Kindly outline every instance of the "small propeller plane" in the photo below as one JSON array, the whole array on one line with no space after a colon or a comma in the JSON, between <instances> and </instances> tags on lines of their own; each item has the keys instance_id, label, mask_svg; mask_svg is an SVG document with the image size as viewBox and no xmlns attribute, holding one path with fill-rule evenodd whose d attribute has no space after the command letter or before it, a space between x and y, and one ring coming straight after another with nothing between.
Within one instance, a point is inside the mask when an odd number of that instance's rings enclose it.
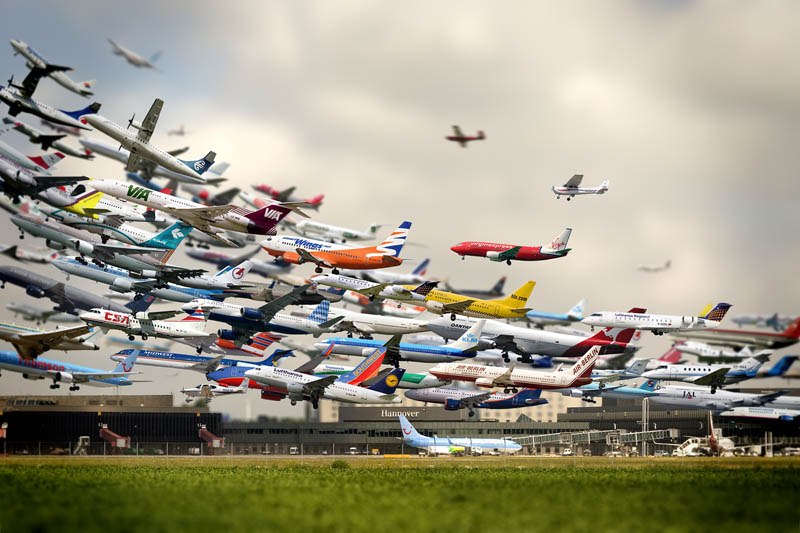
<instances>
[{"instance_id":1,"label":"small propeller plane","mask_svg":"<svg viewBox=\"0 0 800 533\"><path fill-rule=\"evenodd\" d=\"M458 125L452 125L454 135L444 137L449 141L458 142L462 148L466 148L469 141L483 140L486 138L485 133L481 130L477 131L477 136L468 136L464 134Z\"/></svg>"},{"instance_id":2,"label":"small propeller plane","mask_svg":"<svg viewBox=\"0 0 800 533\"><path fill-rule=\"evenodd\" d=\"M560 199L561 195L567 195L567 202L573 197L577 195L598 194L603 194L609 189L609 180L604 180L599 187L579 187L583 179L582 174L573 175L562 187L554 186L552 188L553 192L557 195L557 199Z\"/></svg>"}]
</instances>

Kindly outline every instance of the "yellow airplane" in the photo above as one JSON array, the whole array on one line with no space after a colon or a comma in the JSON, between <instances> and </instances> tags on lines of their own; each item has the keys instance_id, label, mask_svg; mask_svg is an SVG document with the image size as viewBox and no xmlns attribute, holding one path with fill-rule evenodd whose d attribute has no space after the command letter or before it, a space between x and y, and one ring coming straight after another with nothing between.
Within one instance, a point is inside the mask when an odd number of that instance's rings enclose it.
<instances>
[{"instance_id":1,"label":"yellow airplane","mask_svg":"<svg viewBox=\"0 0 800 533\"><path fill-rule=\"evenodd\" d=\"M425 297L425 304L428 310L434 313L441 314L450 313L451 320L455 320L457 314L481 318L522 318L531 308L525 306L536 283L533 281L529 281L506 298L493 300L486 300L471 298L461 295L435 289L431 289ZM410 290L418 289L416 286L405 286Z\"/></svg>"},{"instance_id":2,"label":"yellow airplane","mask_svg":"<svg viewBox=\"0 0 800 533\"><path fill-rule=\"evenodd\" d=\"M52 187L44 191L40 195L46 202L64 211L95 220L99 219L99 215L110 216L115 215L123 219L133 221L154 221L160 217L143 206L122 201L112 196L106 195L99 191L87 187L79 182L75 187L67 188L60 188Z\"/></svg>"}]
</instances>

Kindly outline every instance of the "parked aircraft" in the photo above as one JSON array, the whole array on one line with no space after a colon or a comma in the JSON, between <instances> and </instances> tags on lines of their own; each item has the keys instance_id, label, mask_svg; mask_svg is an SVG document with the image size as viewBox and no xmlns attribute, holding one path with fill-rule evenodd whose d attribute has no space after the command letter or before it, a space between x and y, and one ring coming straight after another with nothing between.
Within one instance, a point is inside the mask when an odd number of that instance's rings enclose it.
<instances>
[{"instance_id":1,"label":"parked aircraft","mask_svg":"<svg viewBox=\"0 0 800 533\"><path fill-rule=\"evenodd\" d=\"M483 299L490 299L494 297L501 297L504 293L504 287L507 277L503 275L493 286L490 290L470 289L454 289L449 283L445 281L444 286L447 291L469 297Z\"/></svg>"},{"instance_id":2,"label":"parked aircraft","mask_svg":"<svg viewBox=\"0 0 800 533\"><path fill-rule=\"evenodd\" d=\"M21 133L27 137L31 143L40 145L42 149L46 151L52 148L70 156L85 159L93 159L94 157L90 151L77 149L61 141L67 134L49 134L33 127L20 120L17 120L5 117L3 123L12 126L12 129Z\"/></svg>"},{"instance_id":3,"label":"parked aircraft","mask_svg":"<svg viewBox=\"0 0 800 533\"><path fill-rule=\"evenodd\" d=\"M301 202L309 204L311 209L318 209L324 198L323 194L318 195L311 198L303 198L294 194L295 186L284 190L279 190L263 184L261 185L253 185L253 188L257 191L267 195L276 201L283 202Z\"/></svg>"},{"instance_id":4,"label":"parked aircraft","mask_svg":"<svg viewBox=\"0 0 800 533\"><path fill-rule=\"evenodd\" d=\"M301 236L310 237L315 237L333 243L340 243L344 244L348 241L359 241L372 240L376 238L377 230L383 225L372 223L364 231L349 228L326 224L311 220L303 220L296 222L287 218L284 222L295 232Z\"/></svg>"},{"instance_id":5,"label":"parked aircraft","mask_svg":"<svg viewBox=\"0 0 800 533\"><path fill-rule=\"evenodd\" d=\"M412 400L428 403L444 404L444 410L452 410L469 409L469 418L475 415L474 408L503 409L529 407L545 404L549 401L540 397L542 390L526 388L516 393L484 392L472 389L456 388L423 388L406 391L405 396Z\"/></svg>"},{"instance_id":6,"label":"parked aircraft","mask_svg":"<svg viewBox=\"0 0 800 533\"><path fill-rule=\"evenodd\" d=\"M81 322L76 316L52 310L44 309L29 305L20 303L9 303L4 307L13 313L16 318L19 314L27 321L36 323L37 325L48 321L66 323Z\"/></svg>"},{"instance_id":7,"label":"parked aircraft","mask_svg":"<svg viewBox=\"0 0 800 533\"><path fill-rule=\"evenodd\" d=\"M792 409L800 409L800 397L785 396L789 391L779 391L755 394L751 393L734 392L720 389L711 393L711 387L684 385L677 385L663 386L659 385L655 390L656 394L650 397L651 402L689 409L705 409L717 412L739 407L766 407Z\"/></svg>"},{"instance_id":8,"label":"parked aircraft","mask_svg":"<svg viewBox=\"0 0 800 533\"><path fill-rule=\"evenodd\" d=\"M140 312L132 314L124 313L118 313L104 309L93 309L78 316L89 325L99 327L104 333L110 330L120 330L128 335L129 340L133 340L136 335L147 341L148 337L161 338L185 338L189 337L208 338L214 335L204 332L206 321L205 315L198 311L179 320L163 320L181 313L177 311Z\"/></svg>"},{"instance_id":9,"label":"parked aircraft","mask_svg":"<svg viewBox=\"0 0 800 533\"><path fill-rule=\"evenodd\" d=\"M536 326L541 328L547 325L568 325L572 323L583 319L583 314L587 299L583 298L567 311L563 314L549 313L532 310L526 313L527 320Z\"/></svg>"},{"instance_id":10,"label":"parked aircraft","mask_svg":"<svg viewBox=\"0 0 800 533\"><path fill-rule=\"evenodd\" d=\"M97 80L89 80L80 82L76 82L68 77L63 70L73 70L72 68L66 67L60 67L56 70L49 71L46 75L63 87L75 93L85 97L93 95L92 89ZM23 42L18 40L13 39L9 42L15 51L14 55L22 54L26 58L28 68L37 68L46 70L52 65L30 46Z\"/></svg>"},{"instance_id":11,"label":"parked aircraft","mask_svg":"<svg viewBox=\"0 0 800 533\"><path fill-rule=\"evenodd\" d=\"M226 396L234 394L245 394L249 388L250 380L246 378L242 381L240 385L235 387L231 386L225 386L214 384L200 384L194 387L188 388L182 388L180 392L187 396L186 403L190 403L196 399L203 399L210 402L214 397L221 396Z\"/></svg>"},{"instance_id":12,"label":"parked aircraft","mask_svg":"<svg viewBox=\"0 0 800 533\"><path fill-rule=\"evenodd\" d=\"M480 140L484 140L486 138L485 133L481 130L478 131L476 136L468 136L463 133L459 126L453 125L452 127L453 131L453 135L448 136L444 137L449 141L458 142L462 148L466 148L468 143L472 141Z\"/></svg>"},{"instance_id":13,"label":"parked aircraft","mask_svg":"<svg viewBox=\"0 0 800 533\"><path fill-rule=\"evenodd\" d=\"M462 242L451 247L451 250L461 256L462 260L467 256L484 257L496 262L505 262L510 266L512 260L527 261L537 261L557 258L566 256L570 250L567 245L572 229L566 227L548 246L519 246L486 242Z\"/></svg>"},{"instance_id":14,"label":"parked aircraft","mask_svg":"<svg viewBox=\"0 0 800 533\"><path fill-rule=\"evenodd\" d=\"M43 358L31 359L26 359L14 352L6 351L0 351L0 369L21 373L24 378L32 380L50 379L54 382L49 388L58 390L61 382L70 383L70 391L79 390L81 384L99 387L120 386L132 385L134 381L129 380L127 376L131 375L137 356L136 350L110 372L65 362Z\"/></svg>"},{"instance_id":15,"label":"parked aircraft","mask_svg":"<svg viewBox=\"0 0 800 533\"><path fill-rule=\"evenodd\" d=\"M138 170L140 163L139 159L145 159L163 167L201 182L205 181L202 176L212 165L216 156L215 152L211 151L202 159L194 160L181 160L150 143L151 137L155 129L163 104L162 99L155 99L143 122L134 121L135 115L128 121L128 127L133 126L137 133L132 133L129 129L123 128L109 119L97 114L96 111L82 115L81 120L91 125L101 132L119 142L121 146L130 151L130 155L126 165L126 171L131 172Z\"/></svg>"},{"instance_id":16,"label":"parked aircraft","mask_svg":"<svg viewBox=\"0 0 800 533\"><path fill-rule=\"evenodd\" d=\"M317 265L315 271L319 273L323 272L323 267L332 269L333 274L339 274L339 268L362 269L386 268L400 265L403 261L399 256L405 242L412 223L405 221L381 243L375 246L356 248L314 240L288 236L280 236L268 237L260 245L272 256L280 258L290 263L299 264L310 262Z\"/></svg>"},{"instance_id":17,"label":"parked aircraft","mask_svg":"<svg viewBox=\"0 0 800 533\"><path fill-rule=\"evenodd\" d=\"M609 188L609 180L604 180L599 187L582 187L580 186L584 176L578 173L571 178L562 186L553 186L552 188L553 192L557 195L557 199L560 199L561 195L567 196L567 202L577 195L600 194L604 194Z\"/></svg>"},{"instance_id":18,"label":"parked aircraft","mask_svg":"<svg viewBox=\"0 0 800 533\"><path fill-rule=\"evenodd\" d=\"M48 330L47 331L6 322L0 322L0 340L11 343L23 359L34 359L44 352L52 349L65 351L72 350L98 350L99 346L81 337L90 332L91 328L84 325Z\"/></svg>"},{"instance_id":19,"label":"parked aircraft","mask_svg":"<svg viewBox=\"0 0 800 533\"><path fill-rule=\"evenodd\" d=\"M508 438L497 439L489 438L461 438L439 437L435 435L431 437L424 436L417 431L404 415L399 414L399 418L403 437L403 444L423 450L427 455L454 454L493 452L512 454L522 449L521 445Z\"/></svg>"},{"instance_id":20,"label":"parked aircraft","mask_svg":"<svg viewBox=\"0 0 800 533\"><path fill-rule=\"evenodd\" d=\"M605 327L625 327L650 331L657 335L661 335L668 332L698 329L709 329L718 327L731 305L726 303L718 303L709 313L702 317L663 315L655 315L642 313L596 312L581 320L585 324L594 327L598 326Z\"/></svg>"},{"instance_id":21,"label":"parked aircraft","mask_svg":"<svg viewBox=\"0 0 800 533\"><path fill-rule=\"evenodd\" d=\"M148 68L157 70L153 63L155 63L160 57L163 52L159 51L153 54L148 60L132 51L115 43L112 39L108 38L108 42L112 45L112 53L115 55L123 56L128 63L139 68Z\"/></svg>"},{"instance_id":22,"label":"parked aircraft","mask_svg":"<svg viewBox=\"0 0 800 533\"><path fill-rule=\"evenodd\" d=\"M768 348L777 350L797 343L800 338L800 317L779 334L759 331L754 331L723 329L718 328L709 330L685 331L670 333L678 339L695 340L714 345L723 345L743 347L748 345L759 348Z\"/></svg>"},{"instance_id":23,"label":"parked aircraft","mask_svg":"<svg viewBox=\"0 0 800 533\"><path fill-rule=\"evenodd\" d=\"M671 268L671 260L667 260L664 265L659 265L641 264L636 267L636 270L649 273L655 273L665 271Z\"/></svg>"}]
</instances>

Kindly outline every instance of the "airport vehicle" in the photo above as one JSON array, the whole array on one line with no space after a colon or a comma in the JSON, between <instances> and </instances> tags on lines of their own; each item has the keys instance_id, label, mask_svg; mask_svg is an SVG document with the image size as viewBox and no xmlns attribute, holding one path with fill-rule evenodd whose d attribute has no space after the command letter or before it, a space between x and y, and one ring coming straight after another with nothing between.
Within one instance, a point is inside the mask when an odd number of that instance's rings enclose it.
<instances>
[{"instance_id":1,"label":"airport vehicle","mask_svg":"<svg viewBox=\"0 0 800 533\"><path fill-rule=\"evenodd\" d=\"M76 82L68 77L64 72L66 70L72 70L72 68L66 67L61 67L46 74L46 75L63 87L75 93L85 97L93 95L92 89L97 80L89 80ZM30 46L23 41L12 39L10 43L15 52L14 55L22 54L26 59L28 68L37 68L45 70L52 65Z\"/></svg>"},{"instance_id":2,"label":"airport vehicle","mask_svg":"<svg viewBox=\"0 0 800 533\"><path fill-rule=\"evenodd\" d=\"M303 220L295 222L288 218L284 221L290 228L301 236L318 238L335 243L345 243L348 241L359 241L372 240L376 238L377 230L383 225L374 223L369 225L365 230L359 230L327 224L311 220Z\"/></svg>"},{"instance_id":3,"label":"airport vehicle","mask_svg":"<svg viewBox=\"0 0 800 533\"><path fill-rule=\"evenodd\" d=\"M642 313L599 312L593 313L582 320L583 323L592 327L622 327L638 329L652 332L656 335L662 335L668 332L698 329L709 329L718 327L731 305L726 303L719 303L703 317L664 315L657 315Z\"/></svg>"},{"instance_id":4,"label":"airport vehicle","mask_svg":"<svg viewBox=\"0 0 800 533\"><path fill-rule=\"evenodd\" d=\"M216 154L211 150L203 159L193 160L181 160L149 142L154 131L163 105L162 99L155 99L144 120L140 122L134 120L135 113L128 122L128 127L134 127L135 133L94 112L83 115L81 119L99 131L112 138L131 153L126 165L126 170L131 173L139 168L140 159L145 159L180 174L193 178L198 182L204 182L202 175L213 165Z\"/></svg>"},{"instance_id":5,"label":"airport vehicle","mask_svg":"<svg viewBox=\"0 0 800 533\"><path fill-rule=\"evenodd\" d=\"M428 331L426 322L417 319L394 316L377 315L355 312L340 308L330 308L330 316L343 318L332 329L332 331L347 331L349 337L356 333L365 338L370 338L375 334L395 335ZM308 308L301 308L296 314L303 314L308 312Z\"/></svg>"},{"instance_id":6,"label":"airport vehicle","mask_svg":"<svg viewBox=\"0 0 800 533\"><path fill-rule=\"evenodd\" d=\"M27 137L31 143L40 145L43 151L51 148L70 156L85 159L93 159L94 156L86 150L79 150L61 141L67 134L49 134L33 127L20 120L17 120L5 117L3 123L12 126L12 129L21 133Z\"/></svg>"},{"instance_id":7,"label":"airport vehicle","mask_svg":"<svg viewBox=\"0 0 800 533\"><path fill-rule=\"evenodd\" d=\"M570 250L567 245L572 229L566 227L548 246L520 246L487 242L468 241L459 243L451 247L451 250L461 256L462 260L467 256L484 257L495 262L505 262L510 266L512 260L523 261L537 261L557 258L566 256Z\"/></svg>"},{"instance_id":8,"label":"airport vehicle","mask_svg":"<svg viewBox=\"0 0 800 533\"><path fill-rule=\"evenodd\" d=\"M528 311L525 316L527 321L540 328L549 325L568 325L574 322L583 320L583 314L586 303L585 297L563 314L549 313L533 310Z\"/></svg>"},{"instance_id":9,"label":"airport vehicle","mask_svg":"<svg viewBox=\"0 0 800 533\"><path fill-rule=\"evenodd\" d=\"M651 273L656 273L665 271L671 268L671 260L667 260L663 265L639 264L635 269L642 272Z\"/></svg>"},{"instance_id":10,"label":"airport vehicle","mask_svg":"<svg viewBox=\"0 0 800 533\"><path fill-rule=\"evenodd\" d=\"M0 266L0 280L4 289L7 282L24 288L27 295L36 298L46 297L58 305L53 310L78 316L78 310L86 310L94 308L102 308L121 313L143 311L155 299L151 297L129 302L125 307L106 298L98 296L83 290L35 273L19 267L11 266Z\"/></svg>"},{"instance_id":11,"label":"airport vehicle","mask_svg":"<svg viewBox=\"0 0 800 533\"><path fill-rule=\"evenodd\" d=\"M99 346L81 337L89 333L92 329L84 325L74 326L66 328L61 328L43 331L39 329L6 322L0 322L0 340L11 343L23 359L34 359L44 352L52 349L65 351L78 350L98 350Z\"/></svg>"},{"instance_id":12,"label":"airport vehicle","mask_svg":"<svg viewBox=\"0 0 800 533\"><path fill-rule=\"evenodd\" d=\"M346 337L329 337L318 342L314 345L321 350L336 354L362 357L381 346L386 346L387 353L386 358L387 362L398 368L400 360L431 363L463 360L473 358L480 348L479 339L485 321L478 321L453 344L435 346L400 342L401 335L396 335L386 343L370 339L358 339Z\"/></svg>"},{"instance_id":13,"label":"airport vehicle","mask_svg":"<svg viewBox=\"0 0 800 533\"><path fill-rule=\"evenodd\" d=\"M603 194L609 189L609 180L604 180L599 187L582 187L580 186L583 179L583 174L575 174L562 186L553 186L552 190L556 195L558 200L563 195L567 196L567 202L577 195L598 194L598 195Z\"/></svg>"},{"instance_id":14,"label":"airport vehicle","mask_svg":"<svg viewBox=\"0 0 800 533\"><path fill-rule=\"evenodd\" d=\"M715 364L709 365L697 363L681 364L671 364L661 365L655 369L644 372L642 376L649 379L669 381L686 381L711 386L712 392L724 385L731 384L756 377L763 363L767 361L773 350L763 350L754 356L735 364Z\"/></svg>"},{"instance_id":15,"label":"airport vehicle","mask_svg":"<svg viewBox=\"0 0 800 533\"><path fill-rule=\"evenodd\" d=\"M136 350L111 371L106 371L65 362L43 358L31 359L26 359L17 353L8 351L0 351L0 369L20 373L26 379L34 380L49 379L53 381L50 389L59 389L61 382L71 384L70 391L76 391L84 384L97 387L124 386L132 385L134 381L129 380L127 376L131 375L137 356Z\"/></svg>"},{"instance_id":16,"label":"airport vehicle","mask_svg":"<svg viewBox=\"0 0 800 533\"><path fill-rule=\"evenodd\" d=\"M800 318L798 318L783 331L778 333L729 329L720 329L681 331L670 334L679 339L699 341L714 345L723 345L740 347L749 346L760 348L768 348L777 350L797 343L800 338Z\"/></svg>"},{"instance_id":17,"label":"airport vehicle","mask_svg":"<svg viewBox=\"0 0 800 533\"><path fill-rule=\"evenodd\" d=\"M456 388L421 388L407 391L405 395L408 399L429 403L443 404L445 410L453 410L468 409L470 418L475 415L474 409L505 409L538 406L549 402L541 397L541 390L527 388L515 393L485 392L472 389Z\"/></svg>"},{"instance_id":18,"label":"airport vehicle","mask_svg":"<svg viewBox=\"0 0 800 533\"><path fill-rule=\"evenodd\" d=\"M388 298L398 300L423 302L428 294L439 283L427 281L412 289L401 285L386 283L377 283L358 278L337 274L321 274L310 277L310 281L315 284L320 284L357 292L367 297L371 300Z\"/></svg>"},{"instance_id":19,"label":"airport vehicle","mask_svg":"<svg viewBox=\"0 0 800 533\"><path fill-rule=\"evenodd\" d=\"M425 304L429 312L442 315L449 314L451 320L455 320L457 315L461 315L482 318L523 318L530 308L525 307L536 282L530 280L506 298L491 300L483 300L449 292L433 289L428 292L425 298ZM406 286L411 291L417 287Z\"/></svg>"},{"instance_id":20,"label":"airport vehicle","mask_svg":"<svg viewBox=\"0 0 800 533\"><path fill-rule=\"evenodd\" d=\"M253 185L253 188L257 191L267 195L273 199L280 202L302 202L310 205L311 209L318 209L324 198L323 194L318 195L311 198L303 198L294 194L296 187L290 187L283 190L279 190L266 185L260 184L262 185Z\"/></svg>"},{"instance_id":21,"label":"airport vehicle","mask_svg":"<svg viewBox=\"0 0 800 533\"><path fill-rule=\"evenodd\" d=\"M16 245L10 245L12 246L7 246L0 250L0 254L11 258L21 262L31 262L35 263L48 264L55 260L58 256L58 252L46 253L39 253L21 248Z\"/></svg>"},{"instance_id":22,"label":"airport vehicle","mask_svg":"<svg viewBox=\"0 0 800 533\"><path fill-rule=\"evenodd\" d=\"M450 141L457 142L462 148L466 148L468 143L472 141L483 140L486 138L485 133L481 130L478 131L476 136L468 136L464 134L458 125L452 125L453 135L447 136L445 138Z\"/></svg>"},{"instance_id":23,"label":"airport vehicle","mask_svg":"<svg viewBox=\"0 0 800 533\"><path fill-rule=\"evenodd\" d=\"M85 130L91 129L79 120L82 115L98 112L102 104L95 102L84 108L74 111L60 110L33 99L33 95L41 78L54 72L59 71L70 70L70 67L61 67L53 65L49 65L44 68L33 67L20 85L13 84L13 76L9 81L9 86L0 86L0 100L9 106L8 114L13 117L22 112L32 114L53 123Z\"/></svg>"},{"instance_id":24,"label":"airport vehicle","mask_svg":"<svg viewBox=\"0 0 800 533\"><path fill-rule=\"evenodd\" d=\"M202 312L198 311L182 319L173 321L163 319L172 317L181 312L176 311L139 312L134 314L120 313L103 309L93 309L78 315L82 320L92 326L99 327L105 334L110 330L119 330L128 334L129 340L133 340L138 335L145 341L150 337L159 338L185 338L190 337L207 338L213 335L204 331L206 319Z\"/></svg>"},{"instance_id":25,"label":"airport vehicle","mask_svg":"<svg viewBox=\"0 0 800 533\"><path fill-rule=\"evenodd\" d=\"M350 277L354 277L377 283L389 283L397 285L410 284L420 284L428 281L425 276L430 259L426 258L410 273L398 273L388 269L378 270L357 270L341 269L341 274Z\"/></svg>"},{"instance_id":26,"label":"airport vehicle","mask_svg":"<svg viewBox=\"0 0 800 533\"><path fill-rule=\"evenodd\" d=\"M239 386L224 386L216 384L200 384L194 387L186 388L182 388L180 392L187 396L186 403L190 403L196 399L203 399L209 401L218 396L226 396L234 394L242 394L246 393L249 387L250 379L244 379Z\"/></svg>"},{"instance_id":27,"label":"airport vehicle","mask_svg":"<svg viewBox=\"0 0 800 533\"><path fill-rule=\"evenodd\" d=\"M92 180L92 186L101 192L151 208L162 211L203 232L227 245L236 246L219 231L230 230L243 233L262 235L274 235L276 225L292 210L298 211L294 206L287 204L276 204L253 211L233 205L208 207L204 205L146 188L112 180Z\"/></svg>"},{"instance_id":28,"label":"airport vehicle","mask_svg":"<svg viewBox=\"0 0 800 533\"><path fill-rule=\"evenodd\" d=\"M56 322L81 322L76 316L52 310L43 309L33 306L21 303L9 303L4 307L13 313L15 318L20 315L27 321L39 324L49 321Z\"/></svg>"},{"instance_id":29,"label":"airport vehicle","mask_svg":"<svg viewBox=\"0 0 800 533\"><path fill-rule=\"evenodd\" d=\"M483 453L490 452L495 452L511 454L518 452L522 449L521 445L508 438L497 439L487 438L471 438L429 437L421 435L403 414L398 415L401 427L403 443L423 451L428 455L453 454L460 454L469 453L474 448L480 448Z\"/></svg>"},{"instance_id":30,"label":"airport vehicle","mask_svg":"<svg viewBox=\"0 0 800 533\"><path fill-rule=\"evenodd\" d=\"M147 59L128 49L116 43L111 38L107 39L112 46L112 53L115 55L123 56L128 63L139 68L148 68L157 70L153 63L155 63L160 57L162 53L160 50Z\"/></svg>"},{"instance_id":31,"label":"airport vehicle","mask_svg":"<svg viewBox=\"0 0 800 533\"><path fill-rule=\"evenodd\" d=\"M468 297L482 299L489 299L495 297L501 297L504 293L504 287L507 277L503 275L489 290L473 289L454 289L448 282L444 282L444 286L447 291Z\"/></svg>"},{"instance_id":32,"label":"airport vehicle","mask_svg":"<svg viewBox=\"0 0 800 533\"><path fill-rule=\"evenodd\" d=\"M260 246L239 256L234 256L224 252L189 248L185 250L186 255L194 259L214 264L219 268L235 265L252 258L261 251ZM276 261L253 261L253 265L250 272L254 274L258 274L264 277L274 277L279 275L288 273L291 269L293 265L280 260Z\"/></svg>"},{"instance_id":33,"label":"airport vehicle","mask_svg":"<svg viewBox=\"0 0 800 533\"><path fill-rule=\"evenodd\" d=\"M399 256L405 242L412 223L405 221L381 243L375 246L356 248L349 247L345 245L290 236L280 236L268 237L261 242L261 247L272 256L293 264L314 263L316 267L315 271L320 274L324 268L331 268L333 274L339 274L339 268L360 269L372 269L392 267L400 265L403 261Z\"/></svg>"},{"instance_id":34,"label":"airport vehicle","mask_svg":"<svg viewBox=\"0 0 800 533\"><path fill-rule=\"evenodd\" d=\"M503 387L505 392L516 391L520 388L557 389L583 386L592 382L591 376L600 348L600 346L593 347L570 368L565 369L561 366L552 372L545 372L531 369L511 367L491 367L466 363L440 363L429 369L429 373L441 379L474 382L476 386L489 388L498 387Z\"/></svg>"}]
</instances>

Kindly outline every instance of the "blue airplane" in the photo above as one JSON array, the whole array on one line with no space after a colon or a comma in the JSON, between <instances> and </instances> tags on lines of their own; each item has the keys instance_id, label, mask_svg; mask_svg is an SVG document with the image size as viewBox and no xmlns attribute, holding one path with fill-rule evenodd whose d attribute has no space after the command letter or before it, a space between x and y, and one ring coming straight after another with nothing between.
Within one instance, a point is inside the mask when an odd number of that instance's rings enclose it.
<instances>
[{"instance_id":1,"label":"blue airplane","mask_svg":"<svg viewBox=\"0 0 800 533\"><path fill-rule=\"evenodd\" d=\"M788 355L784 356L763 375L763 377L776 377L783 376L788 370L800 357L795 355Z\"/></svg>"},{"instance_id":2,"label":"blue airplane","mask_svg":"<svg viewBox=\"0 0 800 533\"><path fill-rule=\"evenodd\" d=\"M488 452L514 453L522 449L521 445L510 439L472 438L427 437L420 434L403 414L398 416L401 425L403 444L422 449L429 455L474 453L479 448L481 452L490 451Z\"/></svg>"},{"instance_id":3,"label":"blue airplane","mask_svg":"<svg viewBox=\"0 0 800 533\"><path fill-rule=\"evenodd\" d=\"M579 398L588 403L596 403L595 397L600 396L615 398L644 398L656 395L656 391L659 381L654 379L650 379L645 381L637 388L625 386L613 385L607 385L603 383L592 383L576 388L558 389L554 389L553 392L560 392L565 396Z\"/></svg>"},{"instance_id":4,"label":"blue airplane","mask_svg":"<svg viewBox=\"0 0 800 533\"><path fill-rule=\"evenodd\" d=\"M233 368L241 366L250 369L256 366L275 366L278 361L285 357L293 357L293 350L276 350L268 357L263 360L250 362L229 358L223 355L215 357L148 350L124 349L110 356L113 361L122 361L134 353L138 353L138 363L143 365L194 370L208 374L210 379L217 379L210 376L222 368Z\"/></svg>"},{"instance_id":5,"label":"blue airplane","mask_svg":"<svg viewBox=\"0 0 800 533\"><path fill-rule=\"evenodd\" d=\"M139 354L139 350L132 350L112 371L106 371L65 362L43 358L31 359L25 359L16 352L8 351L0 351L0 369L21 373L25 379L37 380L42 379L52 379L53 383L49 388L56 389L60 387L59 382L71 383L70 391L79 390L79 384L102 387L115 386L127 386L135 383L126 377L130 375Z\"/></svg>"},{"instance_id":6,"label":"blue airplane","mask_svg":"<svg viewBox=\"0 0 800 533\"><path fill-rule=\"evenodd\" d=\"M523 389L516 393L484 392L471 389L459 388L440 387L436 388L413 389L405 392L405 396L410 399L427 403L443 404L446 410L453 410L468 409L470 417L474 416L474 408L499 409L505 409L536 406L546 404L548 400L541 398L541 389Z\"/></svg>"},{"instance_id":7,"label":"blue airplane","mask_svg":"<svg viewBox=\"0 0 800 533\"><path fill-rule=\"evenodd\" d=\"M527 320L540 328L546 325L569 325L573 322L582 321L586 300L582 299L564 314L549 313L532 310L526 313Z\"/></svg>"}]
</instances>

